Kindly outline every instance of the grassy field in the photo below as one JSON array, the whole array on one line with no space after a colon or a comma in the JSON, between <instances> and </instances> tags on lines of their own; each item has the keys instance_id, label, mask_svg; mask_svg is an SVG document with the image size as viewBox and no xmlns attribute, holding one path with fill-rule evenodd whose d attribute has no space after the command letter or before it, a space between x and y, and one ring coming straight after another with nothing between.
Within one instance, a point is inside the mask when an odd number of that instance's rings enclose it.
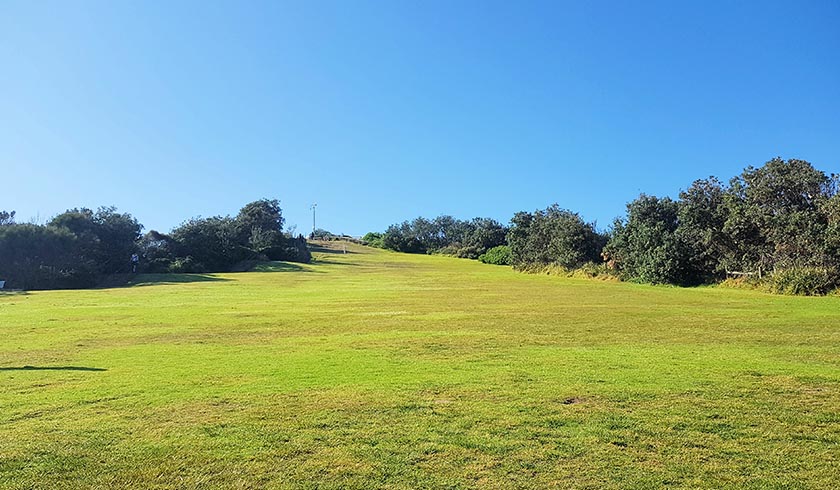
<instances>
[{"instance_id":1,"label":"grassy field","mask_svg":"<svg viewBox=\"0 0 840 490\"><path fill-rule=\"evenodd\" d=\"M690 487L836 488L840 473L840 298L785 297L716 288L681 289L520 274L505 268L445 257L404 255L348 245L348 254L321 251L312 265L273 264L256 273L140 276L132 288L0 294L0 488L286 488L417 488L648 488L666 485Z\"/></svg>"}]
</instances>

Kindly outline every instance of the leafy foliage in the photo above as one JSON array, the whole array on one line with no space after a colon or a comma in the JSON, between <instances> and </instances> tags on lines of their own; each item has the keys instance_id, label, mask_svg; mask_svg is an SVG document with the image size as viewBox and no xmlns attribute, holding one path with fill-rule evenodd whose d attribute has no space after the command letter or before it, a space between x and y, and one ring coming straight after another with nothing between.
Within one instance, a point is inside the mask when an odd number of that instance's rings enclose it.
<instances>
[{"instance_id":1,"label":"leafy foliage","mask_svg":"<svg viewBox=\"0 0 840 490\"><path fill-rule=\"evenodd\" d=\"M95 280L95 272L92 268L93 264L79 262L75 253L77 249L77 238L67 229L29 224L13 224L0 227L0 279L7 281L8 288L30 289L85 287L92 285Z\"/></svg>"},{"instance_id":2,"label":"leafy foliage","mask_svg":"<svg viewBox=\"0 0 840 490\"><path fill-rule=\"evenodd\" d=\"M86 208L71 209L55 217L49 222L48 226L67 230L76 237L74 253L78 262L83 263L99 274L109 274L129 271L130 256L137 251L137 242L140 237L143 227L134 217L127 213L118 213L115 207L102 207L95 212Z\"/></svg>"},{"instance_id":3,"label":"leafy foliage","mask_svg":"<svg viewBox=\"0 0 840 490\"><path fill-rule=\"evenodd\" d=\"M757 169L749 167L738 177L732 179L727 196L727 220L723 229L731 237L729 252L724 256L726 267L738 267L755 271L817 266L836 265L836 258L825 253L826 233L829 219L825 213L828 203L837 192L836 179L814 168L810 163L800 160L783 160L776 158Z\"/></svg>"},{"instance_id":4,"label":"leafy foliage","mask_svg":"<svg viewBox=\"0 0 840 490\"><path fill-rule=\"evenodd\" d=\"M311 262L312 257L305 238L299 234L296 238L288 239L286 244L283 249L283 253L279 256L269 256L270 259L275 260L284 260L292 262L307 263Z\"/></svg>"},{"instance_id":5,"label":"leafy foliage","mask_svg":"<svg viewBox=\"0 0 840 490\"><path fill-rule=\"evenodd\" d=\"M118 213L114 207L102 207L95 212L86 208L71 209L53 218L46 226L8 223L0 229L0 275L14 288L32 289L86 287L93 286L102 275L128 271L130 255L137 250L137 243L142 227L134 217L126 213Z\"/></svg>"},{"instance_id":6,"label":"leafy foliage","mask_svg":"<svg viewBox=\"0 0 840 490\"><path fill-rule=\"evenodd\" d=\"M278 200L261 199L245 205L236 216L234 225L236 229L238 242L253 252L259 254L270 248L283 246L284 239L283 232L284 219Z\"/></svg>"},{"instance_id":7,"label":"leafy foliage","mask_svg":"<svg viewBox=\"0 0 840 490\"><path fill-rule=\"evenodd\" d=\"M616 220L610 239L604 250L605 257L614 264L622 279L656 284L661 283L684 284L687 280L687 254L677 234L678 222L678 203L668 198L659 198L652 196L643 195L627 205L627 220Z\"/></svg>"},{"instance_id":8,"label":"leafy foliage","mask_svg":"<svg viewBox=\"0 0 840 490\"><path fill-rule=\"evenodd\" d=\"M172 231L171 235L176 244L176 258L190 258L193 265L193 272L226 271L235 264L252 256L252 251L243 244L239 225L233 218L216 216L209 218L197 218L186 221Z\"/></svg>"},{"instance_id":9,"label":"leafy foliage","mask_svg":"<svg viewBox=\"0 0 840 490\"><path fill-rule=\"evenodd\" d=\"M376 232L367 232L362 238L362 243L368 246L379 248L384 248L383 243L383 234Z\"/></svg>"},{"instance_id":10,"label":"leafy foliage","mask_svg":"<svg viewBox=\"0 0 840 490\"><path fill-rule=\"evenodd\" d=\"M143 226L130 214L117 212L114 207L103 207L95 211L85 208L71 209L54 217L46 226L14 224L14 212L0 212L0 278L14 288L34 289L90 287L109 274L130 272L132 254L142 257L140 268L147 272L214 272L231 270L235 264L247 259L287 260L308 262L312 258L303 237L285 237L282 228L284 221L278 200L262 199L245 205L234 219L229 216L191 219L178 226L168 235L153 230L141 236Z\"/></svg>"},{"instance_id":11,"label":"leafy foliage","mask_svg":"<svg viewBox=\"0 0 840 490\"><path fill-rule=\"evenodd\" d=\"M506 228L496 221L488 218L478 218L468 221L460 220L444 215L431 220L420 217L412 221L390 226L382 236L382 248L411 253L441 253L466 258L476 259L492 247L505 244Z\"/></svg>"},{"instance_id":12,"label":"leafy foliage","mask_svg":"<svg viewBox=\"0 0 840 490\"><path fill-rule=\"evenodd\" d=\"M483 263L498 265L512 265L512 257L511 248L506 245L500 245L490 249L485 253L479 256L478 260Z\"/></svg>"},{"instance_id":13,"label":"leafy foliage","mask_svg":"<svg viewBox=\"0 0 840 490\"><path fill-rule=\"evenodd\" d=\"M597 232L593 224L584 222L578 214L561 208L555 204L544 210L538 210L533 213L519 212L511 220L512 225L507 238L510 245L513 265L522 268L558 265L567 269L577 268L588 262L600 260L600 253L606 238Z\"/></svg>"},{"instance_id":14,"label":"leafy foliage","mask_svg":"<svg viewBox=\"0 0 840 490\"><path fill-rule=\"evenodd\" d=\"M799 267L776 271L772 276L769 285L772 292L784 294L814 296L827 294L836 287L837 281L836 272L824 268L814 267Z\"/></svg>"},{"instance_id":15,"label":"leafy foliage","mask_svg":"<svg viewBox=\"0 0 840 490\"><path fill-rule=\"evenodd\" d=\"M713 178L697 181L681 194L677 202L643 195L628 205L627 220L617 220L610 240L604 252L610 264L616 268L624 279L655 283L692 284L721 280L728 274L753 275L758 279L770 275L772 291L794 294L816 294L836 287L840 260L840 201L837 195L837 176L828 176L805 161L774 158L759 168L748 167L741 175L731 180L728 187Z\"/></svg>"}]
</instances>

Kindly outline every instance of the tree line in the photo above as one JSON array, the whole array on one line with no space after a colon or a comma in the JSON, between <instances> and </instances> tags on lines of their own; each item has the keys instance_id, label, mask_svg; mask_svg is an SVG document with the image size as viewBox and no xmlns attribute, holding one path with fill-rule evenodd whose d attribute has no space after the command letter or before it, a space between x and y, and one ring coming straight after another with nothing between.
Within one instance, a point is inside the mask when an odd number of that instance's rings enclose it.
<instances>
[{"instance_id":1,"label":"tree line","mask_svg":"<svg viewBox=\"0 0 840 490\"><path fill-rule=\"evenodd\" d=\"M45 224L15 223L15 212L0 211L0 280L5 280L9 288L30 289L84 288L97 285L105 276L133 271L132 256L136 255L139 272L227 272L248 260L283 260L309 263L311 256L304 238L283 232L284 219L278 200L262 199L245 205L235 217L219 216L187 220L167 234L152 230L143 234L144 227L131 214L118 212L115 207L102 207L95 211L85 208L70 209L53 218Z\"/></svg>"},{"instance_id":2,"label":"tree line","mask_svg":"<svg viewBox=\"0 0 840 490\"><path fill-rule=\"evenodd\" d=\"M477 218L468 221L456 219L450 216L440 216L433 219L419 218L390 226L384 233L368 233L362 239L365 243L383 248L401 252L414 253L440 253L465 258L476 259L491 248L505 244L507 229L504 225L490 218Z\"/></svg>"},{"instance_id":3,"label":"tree line","mask_svg":"<svg viewBox=\"0 0 840 490\"><path fill-rule=\"evenodd\" d=\"M605 274L629 281L657 284L693 285L719 282L734 277L778 292L800 294L824 294L840 286L840 198L838 194L838 176L820 171L804 160L774 158L758 168L749 167L725 184L714 177L695 181L675 199L642 194L627 205L625 216L617 218L608 230L600 231L576 213L554 205L542 210L515 213L508 227L488 219L461 221L445 216L429 220L421 218L390 226L383 234L371 233L363 239L372 245L397 251L419 253L445 253L500 264L509 264L520 270L541 270L556 268L571 271L584 269L589 275Z\"/></svg>"}]
</instances>

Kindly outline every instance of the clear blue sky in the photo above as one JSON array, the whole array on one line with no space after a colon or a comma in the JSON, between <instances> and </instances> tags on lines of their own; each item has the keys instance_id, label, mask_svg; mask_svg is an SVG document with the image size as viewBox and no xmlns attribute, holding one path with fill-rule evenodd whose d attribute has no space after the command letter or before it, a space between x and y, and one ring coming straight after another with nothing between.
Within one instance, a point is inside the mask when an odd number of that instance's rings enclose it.
<instances>
[{"instance_id":1,"label":"clear blue sky","mask_svg":"<svg viewBox=\"0 0 840 490\"><path fill-rule=\"evenodd\" d=\"M489 216L505 222L518 210L534 210L556 202L605 228L639 192L672 196L698 178L715 175L725 179L775 156L807 159L823 170L840 172L840 2L828 1L567 2L469 1L216 2L0 1L0 209L17 209L20 220L46 219L68 207L114 205L137 216L147 228L166 231L188 217L235 213L242 204L263 197L280 198L288 223L306 233L310 226L309 204L318 201L319 224L332 231L359 234L420 215Z\"/></svg>"}]
</instances>

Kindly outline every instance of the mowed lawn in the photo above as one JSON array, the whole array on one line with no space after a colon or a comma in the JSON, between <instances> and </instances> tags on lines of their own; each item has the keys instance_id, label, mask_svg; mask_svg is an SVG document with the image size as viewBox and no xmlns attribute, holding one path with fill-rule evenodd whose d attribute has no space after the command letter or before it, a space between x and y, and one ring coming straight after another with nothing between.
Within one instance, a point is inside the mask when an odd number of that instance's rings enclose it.
<instances>
[{"instance_id":1,"label":"mowed lawn","mask_svg":"<svg viewBox=\"0 0 840 490\"><path fill-rule=\"evenodd\" d=\"M506 268L446 257L405 255L349 245L347 254L320 252L312 265L275 264L259 272L233 274L138 276L136 286L111 289L0 295L0 488L549 488L648 488L666 485L696 488L836 488L840 479L840 297L802 298L714 288L682 289L521 274Z\"/></svg>"}]
</instances>

